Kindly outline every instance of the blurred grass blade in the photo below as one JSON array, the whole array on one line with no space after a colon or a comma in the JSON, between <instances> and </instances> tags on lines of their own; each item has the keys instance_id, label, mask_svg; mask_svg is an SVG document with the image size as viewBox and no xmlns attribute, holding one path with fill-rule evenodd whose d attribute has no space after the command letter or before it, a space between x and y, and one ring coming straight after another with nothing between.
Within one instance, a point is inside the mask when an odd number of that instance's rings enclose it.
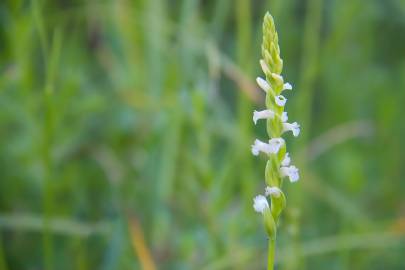
<instances>
[{"instance_id":1,"label":"blurred grass blade","mask_svg":"<svg viewBox=\"0 0 405 270\"><path fill-rule=\"evenodd\" d=\"M382 232L378 231L373 233L361 234L332 236L301 243L299 246L300 252L299 251L300 256L315 256L327 253L335 252L343 250L370 249L378 249L401 245L405 245L405 233ZM287 261L294 255L288 247L280 252L279 261Z\"/></svg>"},{"instance_id":2,"label":"blurred grass blade","mask_svg":"<svg viewBox=\"0 0 405 270\"><path fill-rule=\"evenodd\" d=\"M111 225L107 222L102 222L91 224L63 218L51 218L47 226L50 233L57 235L77 237L83 237L85 238L94 235L98 235L105 236L109 234ZM17 231L36 233L43 233L44 229L43 216L31 214L13 214L9 215L3 214L0 217L0 230Z\"/></svg>"},{"instance_id":3,"label":"blurred grass blade","mask_svg":"<svg viewBox=\"0 0 405 270\"><path fill-rule=\"evenodd\" d=\"M134 218L130 218L129 221L129 227L131 238L132 245L140 261L143 270L155 270L156 268L155 264L152 258L152 256L145 242L143 231L141 227L139 221Z\"/></svg>"}]
</instances>

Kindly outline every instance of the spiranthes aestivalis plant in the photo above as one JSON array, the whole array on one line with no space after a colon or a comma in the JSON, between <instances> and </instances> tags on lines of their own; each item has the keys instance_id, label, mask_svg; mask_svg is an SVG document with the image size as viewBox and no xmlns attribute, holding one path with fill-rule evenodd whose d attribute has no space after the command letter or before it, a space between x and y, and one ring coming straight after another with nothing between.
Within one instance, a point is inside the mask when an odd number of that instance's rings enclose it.
<instances>
[{"instance_id":1,"label":"spiranthes aestivalis plant","mask_svg":"<svg viewBox=\"0 0 405 270\"><path fill-rule=\"evenodd\" d=\"M264 219L264 225L269 239L268 262L268 270L272 270L274 266L275 245L278 219L281 213L285 207L286 203L286 199L282 189L283 179L288 178L291 182L295 182L299 180L298 168L290 164L291 160L286 148L285 140L281 137L285 133L291 131L293 136L298 136L300 132L300 127L298 123L288 123L288 118L287 114L284 110L287 100L283 95L283 91L293 90L291 84L285 82L281 75L283 67L283 61L280 55L280 50L278 42L278 35L275 28L274 20L270 14L266 13L263 24L262 58L259 63L265 76L264 78L258 77L257 82L259 86L266 94L266 110L254 111L253 116L253 121L255 124L260 120L266 120L269 139L264 142L256 139L251 149L253 155L257 156L261 152L266 155L268 159L265 170L265 177L266 187L263 195L259 195L254 198L254 210L262 214ZM267 197L271 198L269 203Z\"/></svg>"}]
</instances>

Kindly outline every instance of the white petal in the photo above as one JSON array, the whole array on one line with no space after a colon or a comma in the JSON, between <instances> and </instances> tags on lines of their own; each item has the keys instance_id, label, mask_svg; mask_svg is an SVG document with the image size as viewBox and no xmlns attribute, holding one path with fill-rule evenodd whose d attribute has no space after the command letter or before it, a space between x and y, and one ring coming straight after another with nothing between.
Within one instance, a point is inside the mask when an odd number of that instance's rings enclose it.
<instances>
[{"instance_id":1,"label":"white petal","mask_svg":"<svg viewBox=\"0 0 405 270\"><path fill-rule=\"evenodd\" d=\"M254 198L254 202L253 207L256 212L264 214L263 213L267 207L268 209L269 207L269 205L265 196L261 195L259 195Z\"/></svg>"},{"instance_id":2,"label":"white petal","mask_svg":"<svg viewBox=\"0 0 405 270\"><path fill-rule=\"evenodd\" d=\"M270 118L270 119L274 118L274 112L270 110L265 110L261 111L254 111L253 116L253 122L256 124L259 119L266 119Z\"/></svg>"},{"instance_id":3,"label":"white petal","mask_svg":"<svg viewBox=\"0 0 405 270\"><path fill-rule=\"evenodd\" d=\"M292 173L289 177L291 182L293 183L298 181L299 179L299 174L297 170L296 172Z\"/></svg>"},{"instance_id":4,"label":"white petal","mask_svg":"<svg viewBox=\"0 0 405 270\"><path fill-rule=\"evenodd\" d=\"M265 194L266 196L273 195L276 197L280 197L281 193L281 190L277 187L266 187L265 190Z\"/></svg>"},{"instance_id":5,"label":"white petal","mask_svg":"<svg viewBox=\"0 0 405 270\"><path fill-rule=\"evenodd\" d=\"M283 123L283 132L292 131L294 136L297 137L300 133L300 125L296 122L292 123Z\"/></svg>"},{"instance_id":6,"label":"white petal","mask_svg":"<svg viewBox=\"0 0 405 270\"><path fill-rule=\"evenodd\" d=\"M281 107L285 106L287 100L284 96L280 95L279 95L275 97L275 103L279 106Z\"/></svg>"},{"instance_id":7,"label":"white petal","mask_svg":"<svg viewBox=\"0 0 405 270\"><path fill-rule=\"evenodd\" d=\"M270 153L278 153L278 152L281 147L285 142L282 138L274 138L270 140L269 141L269 149Z\"/></svg>"},{"instance_id":8,"label":"white petal","mask_svg":"<svg viewBox=\"0 0 405 270\"><path fill-rule=\"evenodd\" d=\"M260 152L268 152L268 144L265 143L257 139L256 139L251 147L252 154L256 156L259 155Z\"/></svg>"},{"instance_id":9,"label":"white petal","mask_svg":"<svg viewBox=\"0 0 405 270\"><path fill-rule=\"evenodd\" d=\"M267 81L260 77L257 77L256 81L260 88L266 92L267 93L271 88L270 84Z\"/></svg>"},{"instance_id":10,"label":"white petal","mask_svg":"<svg viewBox=\"0 0 405 270\"><path fill-rule=\"evenodd\" d=\"M289 83L285 83L283 86L283 90L292 90L292 85Z\"/></svg>"},{"instance_id":11,"label":"white petal","mask_svg":"<svg viewBox=\"0 0 405 270\"><path fill-rule=\"evenodd\" d=\"M254 146L256 145L252 145L251 150L251 151L254 156L258 156L259 154L259 150Z\"/></svg>"},{"instance_id":12,"label":"white petal","mask_svg":"<svg viewBox=\"0 0 405 270\"><path fill-rule=\"evenodd\" d=\"M299 180L299 171L297 167L293 166L288 167L290 168L289 177L291 182L295 182Z\"/></svg>"},{"instance_id":13,"label":"white petal","mask_svg":"<svg viewBox=\"0 0 405 270\"><path fill-rule=\"evenodd\" d=\"M287 112L283 112L281 117L281 121L284 122L286 122L288 120L288 116Z\"/></svg>"},{"instance_id":14,"label":"white petal","mask_svg":"<svg viewBox=\"0 0 405 270\"><path fill-rule=\"evenodd\" d=\"M260 151L259 144L256 142L259 140L255 140L254 144L251 147L251 151L254 156L258 156Z\"/></svg>"},{"instance_id":15,"label":"white petal","mask_svg":"<svg viewBox=\"0 0 405 270\"><path fill-rule=\"evenodd\" d=\"M281 167L280 169L280 173L282 177L284 177L288 176L291 182L295 182L299 180L299 173L298 168L292 165L293 166L285 167Z\"/></svg>"},{"instance_id":16,"label":"white petal","mask_svg":"<svg viewBox=\"0 0 405 270\"><path fill-rule=\"evenodd\" d=\"M291 159L288 152L287 152L284 157L284 158L281 163L282 166L289 166L291 161Z\"/></svg>"},{"instance_id":17,"label":"white petal","mask_svg":"<svg viewBox=\"0 0 405 270\"><path fill-rule=\"evenodd\" d=\"M269 139L269 143L265 143L257 139L256 139L254 143L251 147L252 154L256 156L261 152L268 154L274 154L278 153L278 152L281 147L285 142L282 138L274 138L270 140Z\"/></svg>"}]
</instances>

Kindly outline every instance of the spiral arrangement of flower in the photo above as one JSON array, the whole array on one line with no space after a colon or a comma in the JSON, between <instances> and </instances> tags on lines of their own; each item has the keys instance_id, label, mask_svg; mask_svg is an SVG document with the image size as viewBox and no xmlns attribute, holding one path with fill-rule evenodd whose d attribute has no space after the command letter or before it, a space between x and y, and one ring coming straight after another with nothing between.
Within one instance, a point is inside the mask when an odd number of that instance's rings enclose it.
<instances>
[{"instance_id":1,"label":"spiral arrangement of flower","mask_svg":"<svg viewBox=\"0 0 405 270\"><path fill-rule=\"evenodd\" d=\"M259 86L266 94L266 109L261 111L254 111L253 116L253 121L255 124L260 120L266 120L269 140L265 142L256 139L251 148L252 154L256 156L261 152L267 155L268 159L265 171L265 181L267 186L264 195L259 195L254 198L254 209L263 215L266 231L269 237L268 269L273 269L274 265L274 256L277 225L278 219L286 204L285 194L281 191L283 179L288 177L291 182L295 182L299 180L299 170L293 165L291 165L291 159L286 148L286 142L281 136L286 132L291 131L296 138L300 132L300 125L296 122L288 123L288 115L284 110L287 100L282 94L282 92L292 90L292 85L285 82L281 74L283 67L283 61L280 56L280 50L278 42L278 35L275 28L273 17L268 13L265 14L263 25L262 59L259 61L266 79L258 77L257 82ZM270 204L266 198L270 196Z\"/></svg>"}]
</instances>

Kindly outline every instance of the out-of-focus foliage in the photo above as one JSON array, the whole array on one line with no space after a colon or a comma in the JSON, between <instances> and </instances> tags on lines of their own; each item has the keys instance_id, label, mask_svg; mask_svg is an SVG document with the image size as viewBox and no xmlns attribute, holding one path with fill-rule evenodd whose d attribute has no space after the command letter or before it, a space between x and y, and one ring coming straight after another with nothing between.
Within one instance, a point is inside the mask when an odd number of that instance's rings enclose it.
<instances>
[{"instance_id":1,"label":"out-of-focus foliage","mask_svg":"<svg viewBox=\"0 0 405 270\"><path fill-rule=\"evenodd\" d=\"M290 119L302 125L302 136L289 143L294 162L301 168L302 179L295 185L287 184L288 207L280 223L277 259L278 269L405 269L405 233L405 120L405 2L401 0L275 0L271 1L225 0L218 1L176 0L91 0L87 1L2 0L0 6L0 269L7 269L263 269L266 261L266 242L259 216L252 210L252 197L263 192L264 159L254 159L250 153L250 145L256 137L265 137L263 122L255 128L252 122L252 110L263 107L263 94L255 87L254 78L260 74L259 65L262 17L267 9L274 16L279 34L285 78L295 86L287 105Z\"/></svg>"}]
</instances>

